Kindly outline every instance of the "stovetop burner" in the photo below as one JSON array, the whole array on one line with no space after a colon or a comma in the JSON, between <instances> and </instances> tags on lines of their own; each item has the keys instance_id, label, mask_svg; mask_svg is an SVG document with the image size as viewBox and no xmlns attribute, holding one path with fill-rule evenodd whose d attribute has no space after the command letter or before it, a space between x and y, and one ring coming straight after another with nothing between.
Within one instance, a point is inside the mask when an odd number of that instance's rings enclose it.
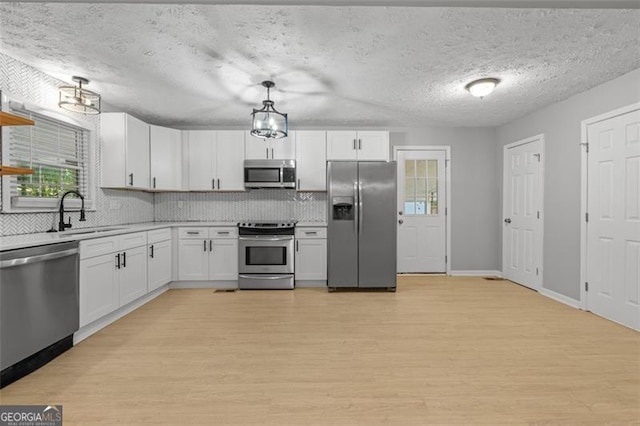
<instances>
[{"instance_id":1,"label":"stovetop burner","mask_svg":"<svg viewBox=\"0 0 640 426\"><path fill-rule=\"evenodd\" d=\"M293 228L298 221L249 221L247 222L241 222L237 224L241 228L249 228L272 229L280 229Z\"/></svg>"}]
</instances>

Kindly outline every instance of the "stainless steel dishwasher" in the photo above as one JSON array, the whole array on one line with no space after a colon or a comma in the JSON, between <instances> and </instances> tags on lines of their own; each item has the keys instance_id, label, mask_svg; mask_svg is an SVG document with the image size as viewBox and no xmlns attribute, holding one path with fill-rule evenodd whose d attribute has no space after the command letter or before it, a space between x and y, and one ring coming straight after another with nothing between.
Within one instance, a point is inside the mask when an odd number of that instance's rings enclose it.
<instances>
[{"instance_id":1,"label":"stainless steel dishwasher","mask_svg":"<svg viewBox=\"0 0 640 426\"><path fill-rule=\"evenodd\" d=\"M40 367L73 345L73 333L79 329L79 261L77 241L0 252L0 362L1 368L0 387L3 387Z\"/></svg>"}]
</instances>

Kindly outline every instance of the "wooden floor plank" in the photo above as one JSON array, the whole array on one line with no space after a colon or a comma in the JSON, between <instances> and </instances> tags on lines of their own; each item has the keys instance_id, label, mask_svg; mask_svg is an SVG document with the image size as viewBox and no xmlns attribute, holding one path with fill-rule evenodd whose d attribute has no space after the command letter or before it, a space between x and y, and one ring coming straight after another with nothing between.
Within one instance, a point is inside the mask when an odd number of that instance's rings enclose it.
<instances>
[{"instance_id":1,"label":"wooden floor plank","mask_svg":"<svg viewBox=\"0 0 640 426\"><path fill-rule=\"evenodd\" d=\"M322 289L297 289L293 291L241 291L223 294L209 289L171 290L91 337L37 371L0 391L0 404L63 404L65 424L134 424L315 425L376 424L640 424L640 334L584 311L575 310L508 281L488 281L480 278L400 276L397 293L329 293Z\"/></svg>"}]
</instances>

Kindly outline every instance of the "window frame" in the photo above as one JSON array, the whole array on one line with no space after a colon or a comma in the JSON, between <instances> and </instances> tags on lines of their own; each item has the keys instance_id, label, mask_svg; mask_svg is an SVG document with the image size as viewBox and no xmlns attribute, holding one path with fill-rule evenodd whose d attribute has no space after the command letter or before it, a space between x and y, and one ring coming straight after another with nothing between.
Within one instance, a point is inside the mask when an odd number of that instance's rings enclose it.
<instances>
[{"instance_id":1,"label":"window frame","mask_svg":"<svg viewBox=\"0 0 640 426\"><path fill-rule=\"evenodd\" d=\"M52 110L36 104L18 100L9 96L2 94L2 110L9 112L13 110L25 110L79 129L87 133L85 138L86 144L87 160L85 170L86 187L85 202L85 211L95 211L95 187L94 183L95 165L95 144L97 128L92 128L90 123L81 122L70 117L59 111ZM0 214L11 213L30 213L57 212L59 208L60 198L32 197L18 196L12 193L12 179L16 179L16 175L2 176L2 207ZM2 134L2 163L9 165L11 140L10 135L10 126L3 126L1 130ZM65 206L73 210L81 208L81 200L76 198L65 199Z\"/></svg>"}]
</instances>

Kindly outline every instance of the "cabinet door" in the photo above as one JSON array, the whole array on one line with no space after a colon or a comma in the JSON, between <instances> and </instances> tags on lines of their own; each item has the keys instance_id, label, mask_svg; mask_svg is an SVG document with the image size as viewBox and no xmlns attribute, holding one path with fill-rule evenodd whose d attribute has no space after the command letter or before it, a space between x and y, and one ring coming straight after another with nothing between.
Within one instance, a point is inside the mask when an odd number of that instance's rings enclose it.
<instances>
[{"instance_id":1,"label":"cabinet door","mask_svg":"<svg viewBox=\"0 0 640 426\"><path fill-rule=\"evenodd\" d=\"M101 152L101 186L109 188L123 188L127 185L125 161L126 157L125 151L126 129L125 121L127 115L123 113L110 113L106 112L100 114L100 130Z\"/></svg>"},{"instance_id":2,"label":"cabinet door","mask_svg":"<svg viewBox=\"0 0 640 426\"><path fill-rule=\"evenodd\" d=\"M181 132L178 130L157 126L150 125L150 151L151 189L166 190L180 190L182 178L182 147Z\"/></svg>"},{"instance_id":3,"label":"cabinet door","mask_svg":"<svg viewBox=\"0 0 640 426\"><path fill-rule=\"evenodd\" d=\"M171 240L167 240L152 244L148 248L148 290L149 292L158 288L170 282L172 274L171 268L172 262Z\"/></svg>"},{"instance_id":4,"label":"cabinet door","mask_svg":"<svg viewBox=\"0 0 640 426\"><path fill-rule=\"evenodd\" d=\"M120 295L119 299L121 307L147 293L147 246L137 247L121 252L121 265L119 281Z\"/></svg>"},{"instance_id":5,"label":"cabinet door","mask_svg":"<svg viewBox=\"0 0 640 426\"><path fill-rule=\"evenodd\" d=\"M245 132L241 131L217 131L216 172L216 189L227 191L244 191L244 178L243 174L245 153Z\"/></svg>"},{"instance_id":6,"label":"cabinet door","mask_svg":"<svg viewBox=\"0 0 640 426\"><path fill-rule=\"evenodd\" d=\"M182 281L200 281L209 279L209 263L208 240L202 239L180 239L178 245L178 279Z\"/></svg>"},{"instance_id":7,"label":"cabinet door","mask_svg":"<svg viewBox=\"0 0 640 426\"><path fill-rule=\"evenodd\" d=\"M80 261L79 285L80 307L80 327L83 327L117 309L119 305L119 297L118 276L117 272L115 254L110 253Z\"/></svg>"},{"instance_id":8,"label":"cabinet door","mask_svg":"<svg viewBox=\"0 0 640 426\"><path fill-rule=\"evenodd\" d=\"M245 159L266 159L271 158L271 146L269 141L264 139L258 138L251 136L250 132L245 132Z\"/></svg>"},{"instance_id":9,"label":"cabinet door","mask_svg":"<svg viewBox=\"0 0 640 426\"><path fill-rule=\"evenodd\" d=\"M150 173L149 156L149 125L129 115L126 115L126 179L126 187L133 188L146 189L150 189L149 177Z\"/></svg>"},{"instance_id":10,"label":"cabinet door","mask_svg":"<svg viewBox=\"0 0 640 426\"><path fill-rule=\"evenodd\" d=\"M296 242L295 265L295 280L327 280L327 248L326 239L298 239Z\"/></svg>"},{"instance_id":11,"label":"cabinet door","mask_svg":"<svg viewBox=\"0 0 640 426\"><path fill-rule=\"evenodd\" d=\"M359 161L389 161L389 132L385 131L361 131L357 133L358 145L357 156Z\"/></svg>"},{"instance_id":12,"label":"cabinet door","mask_svg":"<svg viewBox=\"0 0 640 426\"><path fill-rule=\"evenodd\" d=\"M357 148L356 144L357 140L357 133L354 131L327 131L327 160L357 160Z\"/></svg>"},{"instance_id":13,"label":"cabinet door","mask_svg":"<svg viewBox=\"0 0 640 426\"><path fill-rule=\"evenodd\" d=\"M216 143L214 131L187 131L188 147L188 175L189 179L188 190L213 190L215 177L213 168L214 166L215 145Z\"/></svg>"},{"instance_id":14,"label":"cabinet door","mask_svg":"<svg viewBox=\"0 0 640 426\"><path fill-rule=\"evenodd\" d=\"M279 139L270 140L271 149L270 154L272 159L283 159L288 160L295 159L295 132L289 131L288 137Z\"/></svg>"},{"instance_id":15,"label":"cabinet door","mask_svg":"<svg viewBox=\"0 0 640 426\"><path fill-rule=\"evenodd\" d=\"M212 239L212 249L210 255L210 280L238 280L238 239Z\"/></svg>"},{"instance_id":16,"label":"cabinet door","mask_svg":"<svg viewBox=\"0 0 640 426\"><path fill-rule=\"evenodd\" d=\"M326 131L297 131L295 136L296 142L296 159L297 189L301 191L326 191Z\"/></svg>"}]
</instances>

